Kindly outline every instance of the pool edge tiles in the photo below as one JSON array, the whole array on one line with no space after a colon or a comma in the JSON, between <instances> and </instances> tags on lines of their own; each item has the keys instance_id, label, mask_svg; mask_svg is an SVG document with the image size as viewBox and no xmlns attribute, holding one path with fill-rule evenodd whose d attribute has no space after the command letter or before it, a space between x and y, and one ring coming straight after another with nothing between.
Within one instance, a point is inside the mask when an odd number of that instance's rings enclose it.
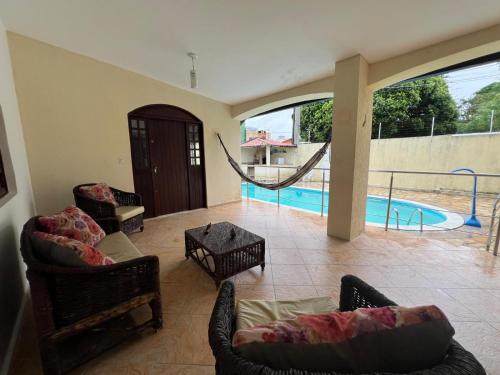
<instances>
[{"instance_id":1,"label":"pool edge tiles","mask_svg":"<svg viewBox=\"0 0 500 375\"><path fill-rule=\"evenodd\" d=\"M415 206L415 208L421 208L434 211L434 214L438 214L444 218L442 222L431 224L423 224L423 231L439 231L455 229L464 225L464 220L462 216L440 207L427 204L415 201L397 198L399 199L392 199L392 202L405 203L409 205ZM278 205L277 202L252 197L251 194L248 198L246 195L246 184L242 184L242 190L241 197L244 199L249 199L260 202L269 204ZM298 207L288 204L285 202L280 202L280 205L288 207L295 210L321 215L321 210L317 211L310 209ZM420 231L420 224L410 225L406 225L400 224L398 229L408 231ZM385 228L385 224L366 220L366 224L371 226ZM307 188L293 186L293 189L298 190L321 192L321 189ZM368 195L368 197L387 201L386 197L374 195ZM388 229L397 229L396 224L389 224ZM323 216L328 216L327 207L325 207L325 211L323 212ZM325 203L328 204L328 197L326 197Z\"/></svg>"}]
</instances>

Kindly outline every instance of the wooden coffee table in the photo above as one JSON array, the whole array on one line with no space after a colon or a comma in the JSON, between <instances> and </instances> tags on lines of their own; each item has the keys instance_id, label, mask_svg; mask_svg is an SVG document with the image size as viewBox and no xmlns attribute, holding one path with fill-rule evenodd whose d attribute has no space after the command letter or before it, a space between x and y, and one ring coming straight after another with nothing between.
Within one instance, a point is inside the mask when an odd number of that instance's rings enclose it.
<instances>
[{"instance_id":1,"label":"wooden coffee table","mask_svg":"<svg viewBox=\"0 0 500 375\"><path fill-rule=\"evenodd\" d=\"M208 234L204 234L206 226L190 229L185 231L185 254L186 258L192 257L215 281L217 289L222 280L259 265L260 265L263 271L265 267L265 239L231 223L227 222L222 222L211 225ZM235 237L231 239L231 229L234 229Z\"/></svg>"}]
</instances>

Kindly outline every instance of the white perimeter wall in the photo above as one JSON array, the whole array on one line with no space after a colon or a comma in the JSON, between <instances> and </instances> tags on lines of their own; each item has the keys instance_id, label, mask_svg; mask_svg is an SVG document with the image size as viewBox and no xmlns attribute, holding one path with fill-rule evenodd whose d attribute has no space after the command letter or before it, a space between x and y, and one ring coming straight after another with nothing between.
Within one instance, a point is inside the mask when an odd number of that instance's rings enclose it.
<instances>
[{"instance_id":1,"label":"white perimeter wall","mask_svg":"<svg viewBox=\"0 0 500 375\"><path fill-rule=\"evenodd\" d=\"M500 133L468 135L451 135L428 137L371 140L370 169L410 170L443 172L462 167L468 167L479 173L487 173L500 174ZM407 175L397 174L394 180L395 187L412 189L431 190L453 190L470 191L472 186L472 178L467 177ZM295 166L302 165L321 147L322 143L301 144L296 148L288 148L286 154L273 154L273 157L285 157L285 164ZM478 192L500 193L500 178L478 178ZM389 175L371 172L369 178L369 184L376 186L389 186ZM277 171L259 167L256 170L256 177L272 179L277 177ZM328 153L316 167L328 167L329 163ZM311 177L311 181L321 181L321 171L315 171ZM283 169L280 174L281 178L286 177L295 171ZM242 148L242 161L251 161L246 156Z\"/></svg>"}]
</instances>

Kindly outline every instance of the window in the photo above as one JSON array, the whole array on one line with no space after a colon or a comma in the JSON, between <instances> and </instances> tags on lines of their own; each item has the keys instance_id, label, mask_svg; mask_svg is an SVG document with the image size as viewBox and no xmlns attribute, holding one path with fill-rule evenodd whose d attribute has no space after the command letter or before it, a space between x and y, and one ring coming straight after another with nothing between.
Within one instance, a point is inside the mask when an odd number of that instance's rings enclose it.
<instances>
[{"instance_id":1,"label":"window","mask_svg":"<svg viewBox=\"0 0 500 375\"><path fill-rule=\"evenodd\" d=\"M201 166L200 137L200 126L192 124L189 124L188 127L189 152L190 165L193 166Z\"/></svg>"},{"instance_id":2,"label":"window","mask_svg":"<svg viewBox=\"0 0 500 375\"><path fill-rule=\"evenodd\" d=\"M146 124L144 120L130 119L130 126L131 136L133 155L132 155L135 168L140 169L145 169L149 168L149 162L148 143L146 129Z\"/></svg>"},{"instance_id":3,"label":"window","mask_svg":"<svg viewBox=\"0 0 500 375\"><path fill-rule=\"evenodd\" d=\"M8 189L6 176L4 168L4 165L1 153L0 151L0 198L4 197L8 192Z\"/></svg>"}]
</instances>

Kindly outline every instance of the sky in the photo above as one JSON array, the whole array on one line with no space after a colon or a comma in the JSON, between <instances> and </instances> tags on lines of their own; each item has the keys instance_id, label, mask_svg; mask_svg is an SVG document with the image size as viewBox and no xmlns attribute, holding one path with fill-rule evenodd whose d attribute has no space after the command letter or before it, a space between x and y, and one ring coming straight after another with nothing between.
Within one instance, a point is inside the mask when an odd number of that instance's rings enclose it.
<instances>
[{"instance_id":1,"label":"sky","mask_svg":"<svg viewBox=\"0 0 500 375\"><path fill-rule=\"evenodd\" d=\"M459 105L463 99L470 98L474 93L483 87L495 82L500 82L500 63L496 62L476 67L465 69L447 74L445 78L448 83L451 95ZM292 137L292 119L293 109L287 109L285 110L251 118L245 121L247 127L251 127L263 130L270 131L273 139L286 138Z\"/></svg>"}]
</instances>

